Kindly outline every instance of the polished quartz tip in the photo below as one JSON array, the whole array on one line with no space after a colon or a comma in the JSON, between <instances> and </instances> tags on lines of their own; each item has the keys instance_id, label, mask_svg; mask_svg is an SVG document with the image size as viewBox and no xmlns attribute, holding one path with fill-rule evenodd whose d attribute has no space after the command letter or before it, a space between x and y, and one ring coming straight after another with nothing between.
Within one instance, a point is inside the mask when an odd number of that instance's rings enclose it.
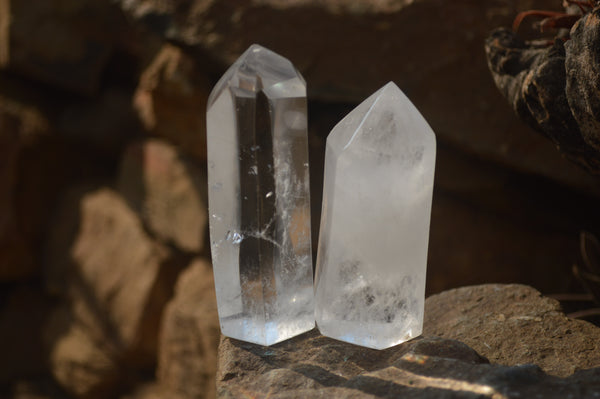
<instances>
[{"instance_id":1,"label":"polished quartz tip","mask_svg":"<svg viewBox=\"0 0 600 399\"><path fill-rule=\"evenodd\" d=\"M315 318L321 334L340 340L376 349L388 348L420 335L422 331L427 254L436 150L435 134L415 107L394 83L390 82L363 102L334 127L327 139L323 199L315 287Z\"/></svg>"},{"instance_id":2,"label":"polished quartz tip","mask_svg":"<svg viewBox=\"0 0 600 399\"><path fill-rule=\"evenodd\" d=\"M207 123L210 239L219 315L222 333L229 337L264 345L271 345L314 328L314 312L310 225L306 89L304 80L289 60L259 45L253 45L230 67L211 92L208 102Z\"/></svg>"}]
</instances>

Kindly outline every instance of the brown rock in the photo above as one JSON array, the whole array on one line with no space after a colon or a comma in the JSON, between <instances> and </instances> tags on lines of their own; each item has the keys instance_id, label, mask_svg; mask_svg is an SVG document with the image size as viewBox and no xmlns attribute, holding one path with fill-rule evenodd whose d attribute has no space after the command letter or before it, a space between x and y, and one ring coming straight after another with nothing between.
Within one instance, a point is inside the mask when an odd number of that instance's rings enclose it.
<instances>
[{"instance_id":1,"label":"brown rock","mask_svg":"<svg viewBox=\"0 0 600 399\"><path fill-rule=\"evenodd\" d=\"M177 146L182 150L202 161L206 161L206 127L205 112L210 86L205 74L192 59L179 48L169 44L165 44L142 74L134 98L134 105L145 128L154 135L166 139Z\"/></svg>"},{"instance_id":2,"label":"brown rock","mask_svg":"<svg viewBox=\"0 0 600 399\"><path fill-rule=\"evenodd\" d=\"M30 278L39 272L41 248L51 213L60 192L74 180L106 175L111 172L107 161L99 155L100 151L90 146L75 145L54 129L54 119L53 114L58 106L52 102L46 92L34 88L30 84L0 73L0 139L2 158L0 162L0 223L0 281Z\"/></svg>"},{"instance_id":3,"label":"brown rock","mask_svg":"<svg viewBox=\"0 0 600 399\"><path fill-rule=\"evenodd\" d=\"M219 340L219 325L213 276L211 266L206 260L196 259L181 275L177 283L175 296L165 310L161 331L160 348L158 366L158 379L161 385L170 391L180 395L184 398L212 398L215 394L215 388L214 383L216 370L217 348Z\"/></svg>"},{"instance_id":4,"label":"brown rock","mask_svg":"<svg viewBox=\"0 0 600 399\"><path fill-rule=\"evenodd\" d=\"M492 364L464 343L446 338L424 336L386 350L379 351L349 344L324 337L315 330L269 348L222 337L219 349L217 380L217 395L226 399L243 396L278 398L306 397L375 398L469 398L480 397L501 398L542 397L546 398L593 397L600 394L600 367L576 372L565 379L544 372L538 365L522 365L518 346L513 345L520 337L526 340L532 323L541 323L536 318L560 317L573 325L581 324L581 335L587 334L589 348L593 346L600 329L589 324L567 319L557 309L555 301L541 297L537 291L525 286L490 285L458 289L429 298L426 302L426 329L431 333L433 323L440 319L439 329L444 332L459 329L470 321L484 320L478 327L483 327L498 315L494 309L488 309L485 297L478 302L465 293L478 291L486 292L513 293L502 296L503 302L495 302L506 314L504 323L514 323L510 328L500 328L497 336L513 343L502 348L505 365ZM486 338L475 328L461 335L461 339L467 339L485 346ZM573 370L566 372L575 357L562 352L557 354L558 360L564 354L563 375L571 374ZM589 360L594 358L590 351L577 352ZM580 341L576 333L572 348L576 350ZM529 352L536 352L534 342L530 341ZM562 326L558 325L555 333L560 336Z\"/></svg>"},{"instance_id":5,"label":"brown rock","mask_svg":"<svg viewBox=\"0 0 600 399\"><path fill-rule=\"evenodd\" d=\"M44 352L41 332L48 313L53 309L54 305L52 300L41 293L40 286L20 284L12 289L4 289L3 296L7 295L0 301L0 351L2 359L0 363L0 385L12 382L18 378L23 378L36 376L47 371L47 364Z\"/></svg>"},{"instance_id":6,"label":"brown rock","mask_svg":"<svg viewBox=\"0 0 600 399\"><path fill-rule=\"evenodd\" d=\"M34 261L31 255L31 243L22 227L22 220L19 220L17 205L19 200L17 192L17 182L20 174L19 165L19 159L24 148L39 135L47 131L47 123L44 117L34 108L4 96L0 93L0 281L20 279L27 277L34 273L35 269Z\"/></svg>"},{"instance_id":7,"label":"brown rock","mask_svg":"<svg viewBox=\"0 0 600 399\"><path fill-rule=\"evenodd\" d=\"M53 132L49 132L23 147L19 155L19 169L18 182L15 194L15 204L20 230L32 247L30 251L37 265L42 263L41 254L44 243L48 236L48 228L55 228L61 224L60 220L51 222L52 215L63 192L72 185L82 181L96 181L106 179L113 168L107 160L94 149L87 146L70 143Z\"/></svg>"},{"instance_id":8,"label":"brown rock","mask_svg":"<svg viewBox=\"0 0 600 399\"><path fill-rule=\"evenodd\" d=\"M111 26L114 30L118 29L119 16L115 9L101 1L73 2L58 1L54 0L45 2L14 0L2 0L0 8L9 11L10 19L4 22L4 29L0 30L0 40L2 59L0 66L8 68L28 77L69 90L87 94L94 92L98 87L101 74L108 61L112 48L111 38L113 34L108 35L101 30Z\"/></svg>"},{"instance_id":9,"label":"brown rock","mask_svg":"<svg viewBox=\"0 0 600 399\"><path fill-rule=\"evenodd\" d=\"M182 251L200 253L204 247L204 238L207 224L206 195L206 172L191 161L182 156L174 147L160 140L149 140L130 145L123 157L118 180L118 189L134 210L140 215L145 226L152 235L161 241L172 244Z\"/></svg>"},{"instance_id":10,"label":"brown rock","mask_svg":"<svg viewBox=\"0 0 600 399\"><path fill-rule=\"evenodd\" d=\"M56 381L68 392L76 397L93 399L97 398L110 397L118 387L124 371L119 363L117 354L118 350L111 341L105 326L88 304L83 301L75 301L71 304L65 304L52 313L44 329L45 339L48 345L49 361L52 374Z\"/></svg>"},{"instance_id":11,"label":"brown rock","mask_svg":"<svg viewBox=\"0 0 600 399\"><path fill-rule=\"evenodd\" d=\"M244 4L198 0L177 6L159 1L121 1L121 5L128 13L168 38L198 49L199 55L220 61L222 73L251 43L259 43L289 58L300 70L308 83L309 96L330 101L359 102L391 79L395 81L425 116L440 139L448 141L468 151L519 170L548 177L564 183L598 193L596 181L562 158L552 144L537 136L519 121L506 105L489 75L482 44L490 31L497 26L510 25L517 10L531 8L547 8L549 3L541 1L504 0L475 7L468 0L456 1L450 6L442 0L393 1L287 1L281 0L257 1Z\"/></svg>"},{"instance_id":12,"label":"brown rock","mask_svg":"<svg viewBox=\"0 0 600 399\"><path fill-rule=\"evenodd\" d=\"M10 1L6 0L2 0L0 3L0 66L8 65L9 59L10 32Z\"/></svg>"},{"instance_id":13,"label":"brown rock","mask_svg":"<svg viewBox=\"0 0 600 399\"><path fill-rule=\"evenodd\" d=\"M0 184L2 184L2 188L0 192L0 238L4 238L11 229L11 224L13 224L14 213L13 209L14 193L14 187L17 174L17 159L20 146L18 121L15 117L5 112L0 112L0 147L2 150L2 164L0 164Z\"/></svg>"},{"instance_id":14,"label":"brown rock","mask_svg":"<svg viewBox=\"0 0 600 399\"><path fill-rule=\"evenodd\" d=\"M131 92L117 87L108 87L96 98L85 100L80 100L75 103L69 103L60 114L57 129L63 137L74 142L80 146L84 145L93 147L97 151L102 151L109 154L120 154L127 143L133 139L141 136L141 128L131 104Z\"/></svg>"},{"instance_id":15,"label":"brown rock","mask_svg":"<svg viewBox=\"0 0 600 399\"><path fill-rule=\"evenodd\" d=\"M162 247L154 243L146 236L138 219L119 195L109 190L101 190L83 198L81 204L82 214L78 236L71 248L72 257L78 266L78 276L87 287L99 306L107 315L110 322L116 328L119 342L126 348L146 354L151 360L156 350L156 333L160 316L151 314L159 311L170 297L162 291L170 291L170 285L179 271L176 267L167 263L169 253Z\"/></svg>"},{"instance_id":16,"label":"brown rock","mask_svg":"<svg viewBox=\"0 0 600 399\"><path fill-rule=\"evenodd\" d=\"M509 366L532 363L537 365L548 374L563 377L568 376L579 370L600 367L600 329L585 321L570 319L563 314L557 301L543 296L536 290L530 287L521 285L498 285L491 284L454 289L429 297L426 301L424 333L461 341L473 348L492 362Z\"/></svg>"},{"instance_id":17,"label":"brown rock","mask_svg":"<svg viewBox=\"0 0 600 399\"><path fill-rule=\"evenodd\" d=\"M15 381L12 385L10 399L68 399L69 395L65 392L49 377L43 377L30 380L23 380Z\"/></svg>"},{"instance_id":18,"label":"brown rock","mask_svg":"<svg viewBox=\"0 0 600 399\"><path fill-rule=\"evenodd\" d=\"M138 217L115 191L107 188L93 189L82 187L66 196L57 214L58 222L50 233L46 253L46 280L51 291L63 294L71 304L63 314L55 317L50 331L54 331L48 340L53 373L62 386L71 392L94 396L110 390L130 378L128 370L153 366L156 358L158 329L163 308L171 296L175 280L186 259L175 255L164 246L155 242L146 234Z\"/></svg>"},{"instance_id":19,"label":"brown rock","mask_svg":"<svg viewBox=\"0 0 600 399\"><path fill-rule=\"evenodd\" d=\"M170 297L175 279L180 270L178 262L165 247L152 241L146 234L138 217L117 193L106 188L84 193L76 189L64 202L57 218L63 221L58 227L60 232L48 245L47 281L53 291L72 292L77 300L87 299L114 329L116 343L144 364L152 363L156 352L156 339L161 310ZM75 236L68 233L76 231Z\"/></svg>"},{"instance_id":20,"label":"brown rock","mask_svg":"<svg viewBox=\"0 0 600 399\"><path fill-rule=\"evenodd\" d=\"M122 397L122 399L186 399L186 397L180 395L167 389L163 386L159 384L155 383L150 383L142 385L135 389L135 391L129 394Z\"/></svg>"}]
</instances>

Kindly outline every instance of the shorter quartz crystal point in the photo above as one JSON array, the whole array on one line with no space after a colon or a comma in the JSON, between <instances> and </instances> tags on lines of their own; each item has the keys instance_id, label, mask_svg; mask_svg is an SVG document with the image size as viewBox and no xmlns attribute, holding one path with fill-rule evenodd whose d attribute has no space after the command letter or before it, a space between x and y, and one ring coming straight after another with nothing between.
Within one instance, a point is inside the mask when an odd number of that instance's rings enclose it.
<instances>
[{"instance_id":1,"label":"shorter quartz crystal point","mask_svg":"<svg viewBox=\"0 0 600 399\"><path fill-rule=\"evenodd\" d=\"M207 128L210 234L213 266L221 331L226 336L263 345L271 345L314 328L314 310L310 226L306 93L306 83L289 60L261 46L253 45L233 64L213 89L208 101Z\"/></svg>"},{"instance_id":2,"label":"shorter quartz crystal point","mask_svg":"<svg viewBox=\"0 0 600 399\"><path fill-rule=\"evenodd\" d=\"M322 211L315 285L315 318L321 334L340 340L377 349L384 349L416 337L422 332L427 255L436 148L435 136L429 125L411 102L394 83L390 82L363 102L334 127L327 139Z\"/></svg>"}]
</instances>

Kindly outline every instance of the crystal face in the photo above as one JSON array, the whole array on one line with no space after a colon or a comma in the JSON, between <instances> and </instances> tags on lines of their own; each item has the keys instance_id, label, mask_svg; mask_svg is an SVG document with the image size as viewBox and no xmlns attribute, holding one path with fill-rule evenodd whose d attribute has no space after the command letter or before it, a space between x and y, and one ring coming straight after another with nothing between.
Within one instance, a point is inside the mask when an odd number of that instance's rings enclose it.
<instances>
[{"instance_id":1,"label":"crystal face","mask_svg":"<svg viewBox=\"0 0 600 399\"><path fill-rule=\"evenodd\" d=\"M422 331L427 253L435 161L436 143L433 131L415 107L394 83L390 82L363 102L334 127L327 139L323 200L315 285L316 322L322 334L340 340L377 349L390 347L420 335Z\"/></svg>"},{"instance_id":2,"label":"crystal face","mask_svg":"<svg viewBox=\"0 0 600 399\"><path fill-rule=\"evenodd\" d=\"M219 315L222 333L230 337L268 346L314 328L314 308L310 229L309 184L307 132L306 84L290 61L261 46L253 45L231 66L212 91L208 101L207 126L210 237Z\"/></svg>"}]
</instances>

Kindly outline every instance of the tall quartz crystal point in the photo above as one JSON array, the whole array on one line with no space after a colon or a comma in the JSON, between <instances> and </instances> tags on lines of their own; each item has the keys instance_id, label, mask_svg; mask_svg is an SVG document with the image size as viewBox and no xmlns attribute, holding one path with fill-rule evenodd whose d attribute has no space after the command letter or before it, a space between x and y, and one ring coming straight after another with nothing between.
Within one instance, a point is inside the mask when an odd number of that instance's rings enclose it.
<instances>
[{"instance_id":1,"label":"tall quartz crystal point","mask_svg":"<svg viewBox=\"0 0 600 399\"><path fill-rule=\"evenodd\" d=\"M323 200L315 285L316 321L321 333L330 337L371 348L382 349L398 344L420 335L422 331L427 254L436 148L435 134L416 108L394 83L390 82L359 105L336 126L327 138Z\"/></svg>"},{"instance_id":2,"label":"tall quartz crystal point","mask_svg":"<svg viewBox=\"0 0 600 399\"><path fill-rule=\"evenodd\" d=\"M211 246L219 315L222 333L229 337L269 346L314 328L314 302L311 253L307 129L306 86L302 77L289 60L261 46L253 45L234 63L216 85L208 99L207 128L210 231Z\"/></svg>"}]
</instances>

